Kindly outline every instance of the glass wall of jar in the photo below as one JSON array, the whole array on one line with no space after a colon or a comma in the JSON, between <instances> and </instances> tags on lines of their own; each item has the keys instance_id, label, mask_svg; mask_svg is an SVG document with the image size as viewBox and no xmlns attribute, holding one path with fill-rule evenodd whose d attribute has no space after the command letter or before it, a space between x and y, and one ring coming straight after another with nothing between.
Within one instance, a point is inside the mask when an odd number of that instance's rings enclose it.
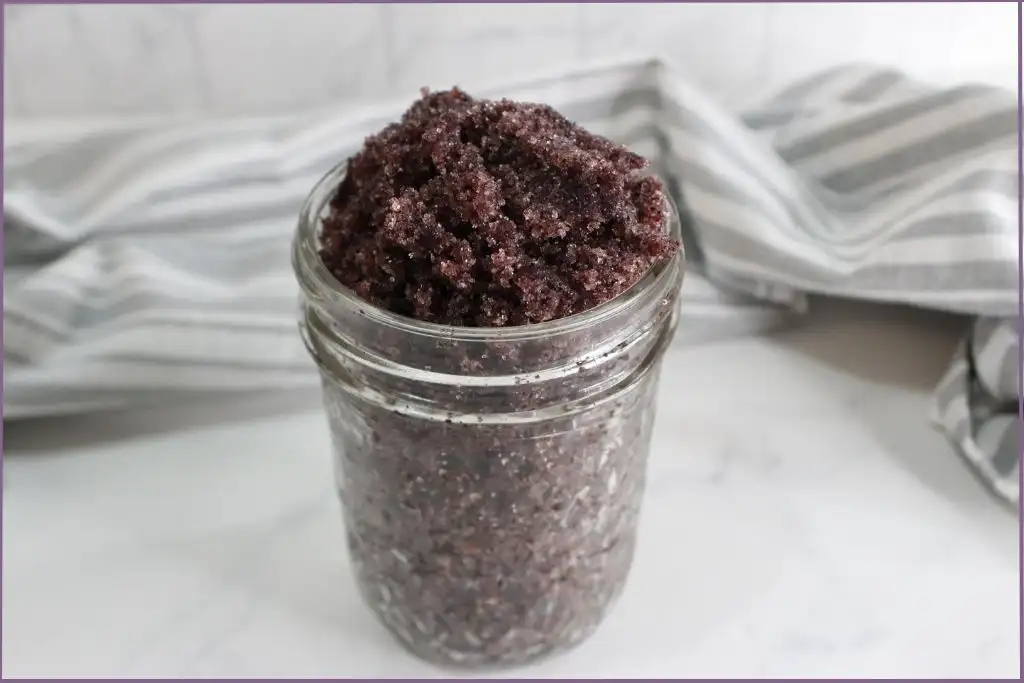
<instances>
[{"instance_id":1,"label":"glass wall of jar","mask_svg":"<svg viewBox=\"0 0 1024 683\"><path fill-rule=\"evenodd\" d=\"M473 666L518 665L576 645L596 629L624 586L632 559L641 504L661 357L674 332L683 267L682 253L658 266L617 299L581 314L542 324L500 328L451 327L420 322L372 306L338 284L318 257L318 230L329 201L344 175L344 164L331 171L312 191L303 209L293 247L293 264L302 289L300 330L321 372L324 403L333 440L337 488L341 499L348 548L360 592L371 609L405 647L422 658L439 664ZM674 206L666 206L666 228L679 239L679 220Z\"/></svg>"}]
</instances>

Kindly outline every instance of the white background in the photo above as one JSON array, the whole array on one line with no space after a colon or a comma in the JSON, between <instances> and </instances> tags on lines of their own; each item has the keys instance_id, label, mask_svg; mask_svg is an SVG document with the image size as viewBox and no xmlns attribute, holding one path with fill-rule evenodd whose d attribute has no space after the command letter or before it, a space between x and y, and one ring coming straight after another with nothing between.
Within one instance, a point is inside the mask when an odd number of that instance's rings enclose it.
<instances>
[{"instance_id":1,"label":"white background","mask_svg":"<svg viewBox=\"0 0 1024 683\"><path fill-rule=\"evenodd\" d=\"M5 8L5 115L24 120L133 114L254 114L385 97L410 96L420 87L474 86L528 77L583 59L662 53L728 105L742 105L758 94L810 71L844 61L876 61L898 66L920 77L942 81L983 80L1016 89L1017 55L1017 3L954 3L820 4L416 5L322 5L26 6Z\"/></svg>"}]
</instances>

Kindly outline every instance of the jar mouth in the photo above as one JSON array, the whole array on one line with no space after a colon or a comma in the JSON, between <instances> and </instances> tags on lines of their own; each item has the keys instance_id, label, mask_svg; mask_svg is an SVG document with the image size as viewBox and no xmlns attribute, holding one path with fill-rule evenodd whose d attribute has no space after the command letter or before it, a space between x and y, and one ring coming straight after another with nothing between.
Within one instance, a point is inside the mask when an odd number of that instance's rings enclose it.
<instances>
[{"instance_id":1,"label":"jar mouth","mask_svg":"<svg viewBox=\"0 0 1024 683\"><path fill-rule=\"evenodd\" d=\"M356 311L376 324L408 333L452 341L520 341L574 332L596 325L646 301L652 292L668 292L672 281L681 274L684 257L678 211L670 195L666 193L666 225L669 236L680 243L679 250L670 258L657 263L638 281L613 299L592 308L570 316L540 323L502 327L474 327L447 325L422 321L384 309L369 302L338 281L325 265L319 255L320 222L330 201L345 175L348 162L342 162L330 170L317 182L302 206L292 248L292 265L305 296L332 305Z\"/></svg>"}]
</instances>

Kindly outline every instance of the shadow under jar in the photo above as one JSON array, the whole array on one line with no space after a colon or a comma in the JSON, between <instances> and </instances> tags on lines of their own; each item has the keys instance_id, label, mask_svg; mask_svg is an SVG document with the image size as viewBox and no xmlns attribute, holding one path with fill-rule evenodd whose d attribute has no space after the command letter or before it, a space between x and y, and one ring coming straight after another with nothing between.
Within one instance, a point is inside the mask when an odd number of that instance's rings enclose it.
<instances>
[{"instance_id":1,"label":"shadow under jar","mask_svg":"<svg viewBox=\"0 0 1024 683\"><path fill-rule=\"evenodd\" d=\"M425 323L374 307L339 285L318 257L320 221L346 170L341 164L316 185L303 208L293 246L293 264L302 289L300 330L320 370L350 555L362 597L396 638L416 656L439 665L477 667L520 665L575 646L595 630L624 587L633 556L644 484L661 358L675 330L683 263L681 252L651 270L641 281L612 301L578 315L542 324L500 328L454 327ZM673 238L680 238L676 208L668 204L665 225Z\"/></svg>"}]
</instances>

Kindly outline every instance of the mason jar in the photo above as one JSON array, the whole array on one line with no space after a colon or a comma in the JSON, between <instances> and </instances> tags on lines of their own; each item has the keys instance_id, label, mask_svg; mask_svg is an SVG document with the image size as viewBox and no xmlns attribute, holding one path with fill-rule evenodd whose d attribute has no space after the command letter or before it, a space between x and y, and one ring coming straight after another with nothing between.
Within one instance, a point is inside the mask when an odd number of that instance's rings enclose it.
<instances>
[{"instance_id":1,"label":"mason jar","mask_svg":"<svg viewBox=\"0 0 1024 683\"><path fill-rule=\"evenodd\" d=\"M436 664L476 667L522 664L575 646L595 630L624 588L636 544L661 358L675 331L683 262L681 253L653 268L640 282L614 300L580 314L546 323L500 328L454 327L422 322L372 306L336 282L318 256L320 223L346 170L341 164L319 182L304 204L293 244L293 265L300 284L300 331L320 371L349 554L361 596L387 629L413 654ZM670 201L666 207L666 229L679 240L679 218Z\"/></svg>"}]
</instances>

